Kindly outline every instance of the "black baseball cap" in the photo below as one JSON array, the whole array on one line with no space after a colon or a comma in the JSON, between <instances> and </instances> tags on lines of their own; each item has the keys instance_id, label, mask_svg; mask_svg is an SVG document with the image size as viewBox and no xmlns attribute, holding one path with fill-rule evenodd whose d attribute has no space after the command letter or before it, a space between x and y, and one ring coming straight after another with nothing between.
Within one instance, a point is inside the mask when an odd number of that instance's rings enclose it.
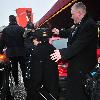
<instances>
[{"instance_id":1,"label":"black baseball cap","mask_svg":"<svg viewBox=\"0 0 100 100\"><path fill-rule=\"evenodd\" d=\"M49 38L50 31L48 30L50 29L44 28L39 28L35 30L35 31L32 35L33 40L35 38L39 39L48 38Z\"/></svg>"},{"instance_id":2,"label":"black baseball cap","mask_svg":"<svg viewBox=\"0 0 100 100\"><path fill-rule=\"evenodd\" d=\"M9 17L9 22L17 22L16 17L17 16L11 15Z\"/></svg>"}]
</instances>

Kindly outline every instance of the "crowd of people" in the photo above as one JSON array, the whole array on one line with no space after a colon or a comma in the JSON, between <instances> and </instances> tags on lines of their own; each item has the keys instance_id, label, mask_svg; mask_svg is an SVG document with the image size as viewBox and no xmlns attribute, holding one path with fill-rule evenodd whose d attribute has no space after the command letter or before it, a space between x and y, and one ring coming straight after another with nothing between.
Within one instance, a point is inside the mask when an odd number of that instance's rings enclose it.
<instances>
[{"instance_id":1,"label":"crowd of people","mask_svg":"<svg viewBox=\"0 0 100 100\"><path fill-rule=\"evenodd\" d=\"M72 27L63 31L56 28L53 28L52 30L44 28L40 29L42 28L35 29L34 24L30 23L28 23L25 29L17 24L16 18L14 15L10 15L9 18L9 25L5 28L3 29L2 34L0 38L0 51L1 55L3 53L3 49L6 48L6 54L10 61L12 66L12 74L14 78L15 84L17 87L18 83L18 62L20 65L21 69L25 87L27 92L27 96L26 100L43 100L46 98L40 95L42 91L46 91L48 93L47 98L46 100L59 100L59 75L57 66L57 62L61 59L63 60L67 60L69 64L68 69L68 77L66 87L67 85L67 99L65 100L91 100L91 98L85 93L84 89L83 84L85 80L85 75L91 71L95 66L97 63L97 57L96 53L97 47L97 27L95 22L87 13L86 6L81 2L79 2L74 4L71 8L71 19L72 17L74 23ZM68 38L67 48L65 48L57 50L56 49L53 45L49 43L49 39L51 35L55 35L55 34L62 38ZM7 99L10 100L12 99Z\"/></svg>"}]
</instances>

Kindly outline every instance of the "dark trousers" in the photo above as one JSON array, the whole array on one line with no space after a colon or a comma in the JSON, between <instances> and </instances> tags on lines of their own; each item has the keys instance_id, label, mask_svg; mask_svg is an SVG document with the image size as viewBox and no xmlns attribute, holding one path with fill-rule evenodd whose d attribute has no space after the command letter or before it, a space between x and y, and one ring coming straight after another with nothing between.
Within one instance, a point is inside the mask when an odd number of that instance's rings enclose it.
<instances>
[{"instance_id":1,"label":"dark trousers","mask_svg":"<svg viewBox=\"0 0 100 100\"><path fill-rule=\"evenodd\" d=\"M47 66L43 65L45 66L40 66L41 64L42 63L34 62L33 68L30 70L32 70L31 75L31 79L27 82L29 83L28 86L27 95L27 99L25 100L46 100L38 93L39 87L42 85L40 84L44 85L44 86L47 91L48 92L52 94L55 98L58 98L59 92L59 86L58 82L59 82L58 74L58 70L56 64L55 66L49 63L50 64L47 64L51 66ZM50 98L49 100L51 100Z\"/></svg>"},{"instance_id":2,"label":"dark trousers","mask_svg":"<svg viewBox=\"0 0 100 100\"><path fill-rule=\"evenodd\" d=\"M20 56L18 57L9 57L10 62L11 60L12 70L12 74L14 78L15 84L18 85L18 63L19 63L22 73L23 79L25 79L25 74L26 70L25 63L25 57L24 56Z\"/></svg>"},{"instance_id":3,"label":"dark trousers","mask_svg":"<svg viewBox=\"0 0 100 100\"><path fill-rule=\"evenodd\" d=\"M15 99L11 96L9 84L9 80L10 70L11 70L9 64L7 62L7 65L3 65L3 64L0 66L4 66L5 69L2 71L0 71L0 93L1 91L0 96L1 99L0 100L6 100L4 99L9 100L13 100Z\"/></svg>"},{"instance_id":4,"label":"dark trousers","mask_svg":"<svg viewBox=\"0 0 100 100\"><path fill-rule=\"evenodd\" d=\"M82 72L81 73L79 69L74 66L75 67L70 66L72 67L69 66L68 70L68 74L67 87L68 91L67 92L67 97L68 99L66 100L90 100L90 99L86 94L84 88L83 82L85 78L85 76Z\"/></svg>"}]
</instances>

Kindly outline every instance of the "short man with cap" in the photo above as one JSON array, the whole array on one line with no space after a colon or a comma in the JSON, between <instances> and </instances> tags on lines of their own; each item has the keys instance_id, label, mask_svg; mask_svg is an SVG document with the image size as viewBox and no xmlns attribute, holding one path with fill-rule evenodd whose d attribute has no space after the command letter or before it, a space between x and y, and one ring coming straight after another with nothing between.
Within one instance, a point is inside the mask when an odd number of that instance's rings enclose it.
<instances>
[{"instance_id":1,"label":"short man with cap","mask_svg":"<svg viewBox=\"0 0 100 100\"><path fill-rule=\"evenodd\" d=\"M57 63L53 62L55 61L50 60L50 55L54 50L55 49L50 43L49 45L48 37L49 39L48 34L48 30L42 29L37 29L33 35L32 40L34 44L35 45L36 45L35 49L33 50L33 54L31 56L31 64L30 62L31 68L31 75L30 84L29 88L30 86L28 93L27 91L28 95L27 100L42 100L40 99L44 97L42 96L40 96L39 93L38 89L43 85L43 86L55 99L56 100L58 97L58 87L59 77L58 72ZM50 100L52 99L47 99Z\"/></svg>"}]
</instances>

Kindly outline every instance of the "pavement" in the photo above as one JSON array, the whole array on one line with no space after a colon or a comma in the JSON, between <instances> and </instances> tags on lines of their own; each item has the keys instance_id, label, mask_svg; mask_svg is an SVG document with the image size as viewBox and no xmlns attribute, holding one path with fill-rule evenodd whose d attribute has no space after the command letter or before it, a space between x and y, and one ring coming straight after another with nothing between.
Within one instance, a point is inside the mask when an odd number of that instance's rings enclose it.
<instances>
[{"instance_id":1,"label":"pavement","mask_svg":"<svg viewBox=\"0 0 100 100\"><path fill-rule=\"evenodd\" d=\"M27 91L26 93L23 80L22 73L22 72L19 65L18 70L18 76L19 82L18 86L15 86L14 77L13 79L12 73L10 74L9 81L10 90L11 94L14 98L14 100L25 100L27 95Z\"/></svg>"},{"instance_id":2,"label":"pavement","mask_svg":"<svg viewBox=\"0 0 100 100\"><path fill-rule=\"evenodd\" d=\"M27 95L27 91L26 93L23 80L22 73L20 66L18 68L18 76L19 82L18 86L15 86L14 77L13 79L12 73L10 74L9 81L10 90L11 94L14 98L14 100L26 100ZM60 100L66 100L64 97L60 96L59 99Z\"/></svg>"}]
</instances>

